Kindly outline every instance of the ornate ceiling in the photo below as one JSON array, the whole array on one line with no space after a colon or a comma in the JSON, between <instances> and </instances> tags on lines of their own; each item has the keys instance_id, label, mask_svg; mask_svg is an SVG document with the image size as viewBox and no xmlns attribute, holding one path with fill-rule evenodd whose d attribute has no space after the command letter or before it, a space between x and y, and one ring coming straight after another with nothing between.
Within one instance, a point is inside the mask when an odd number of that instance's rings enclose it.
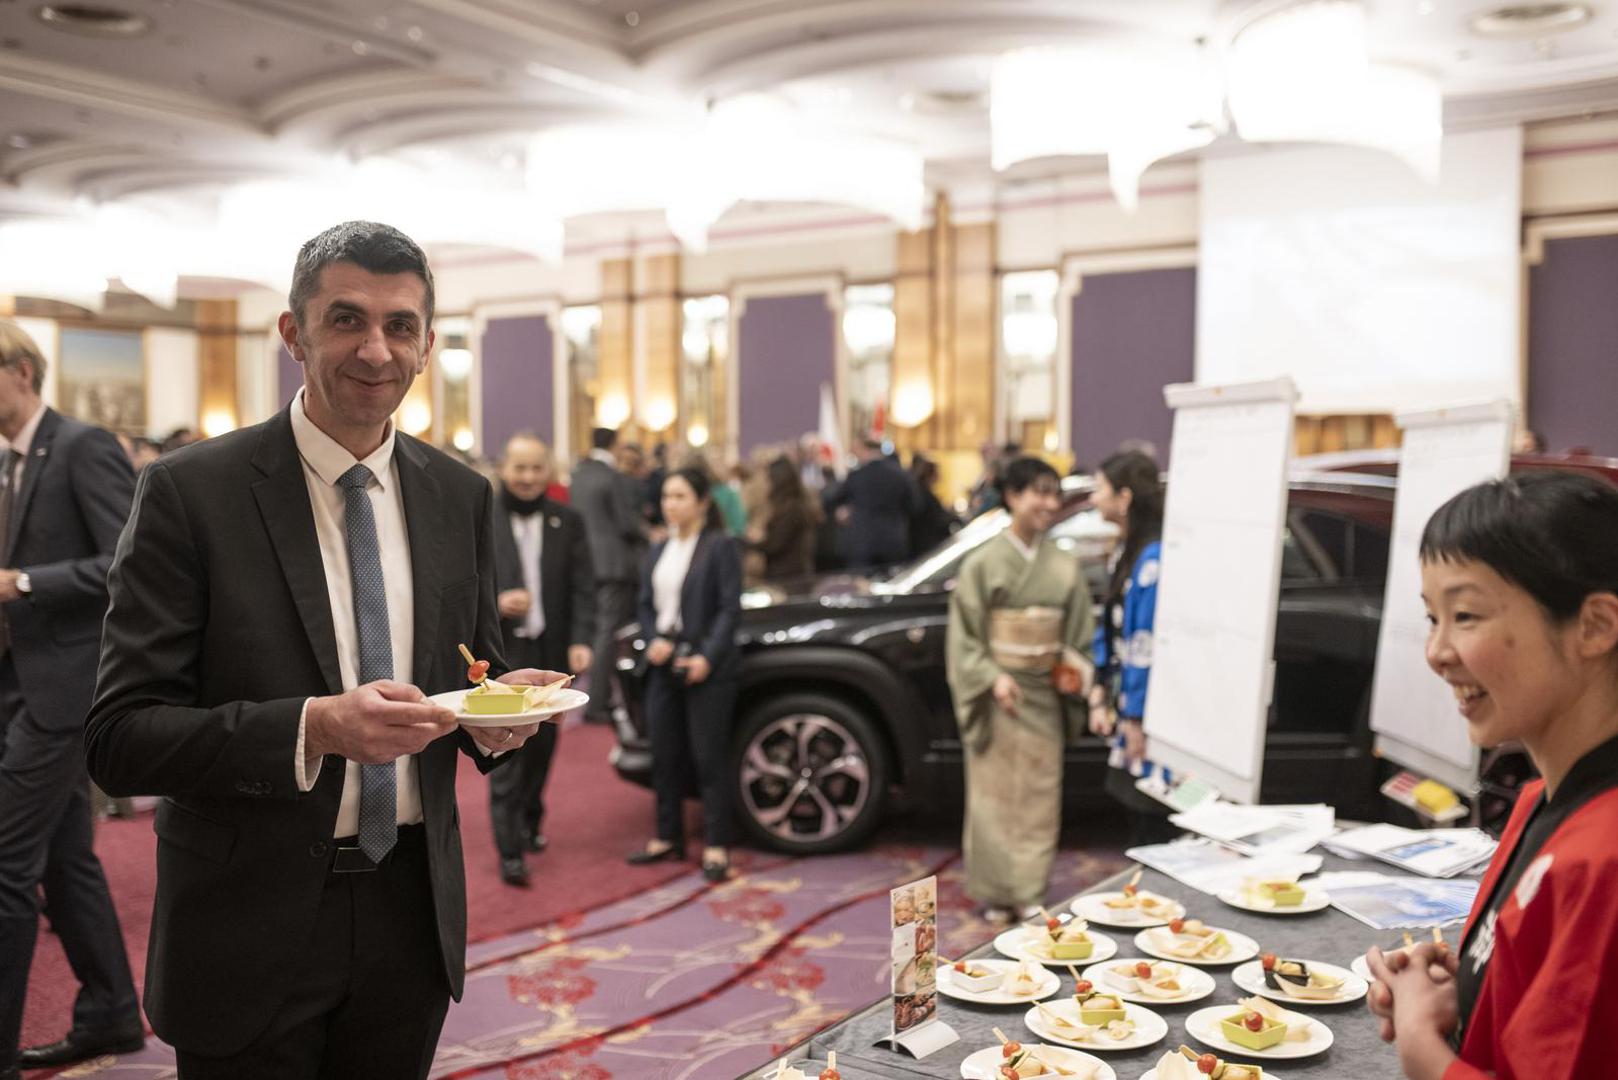
<instances>
[{"instance_id":1,"label":"ornate ceiling","mask_svg":"<svg viewBox=\"0 0 1618 1080\"><path fill-rule=\"evenodd\" d=\"M1216 48L1236 17L1271 0L659 0L102 0L60 7L114 8L145 23L143 31L127 37L72 33L40 17L41 0L0 0L0 219L60 211L80 200L135 198L175 205L203 201L232 180L298 174L337 157L391 155L521 176L529 135L548 126L592 120L645 119L746 91L767 91L849 131L894 137L922 148L934 182L988 179L987 79L993 56L1010 47L1078 41L1206 41ZM1440 0L1376 0L1371 6L1374 46L1382 58L1425 67L1443 80L1449 128L1618 110L1618 0L1591 2L1592 18L1566 32L1486 37L1469 23L1494 5Z\"/></svg>"}]
</instances>

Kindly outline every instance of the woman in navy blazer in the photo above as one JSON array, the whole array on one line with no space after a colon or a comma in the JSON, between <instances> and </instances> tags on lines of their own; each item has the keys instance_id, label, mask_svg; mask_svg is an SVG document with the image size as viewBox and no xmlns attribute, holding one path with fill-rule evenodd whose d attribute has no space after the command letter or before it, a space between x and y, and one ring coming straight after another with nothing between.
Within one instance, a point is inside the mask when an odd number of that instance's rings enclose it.
<instances>
[{"instance_id":1,"label":"woman in navy blazer","mask_svg":"<svg viewBox=\"0 0 1618 1080\"><path fill-rule=\"evenodd\" d=\"M705 844L702 861L705 876L713 882L726 878L734 827L729 776L726 768L739 662L734 640L740 613L741 562L735 543L726 533L705 473L687 467L670 473L661 487L661 507L670 538L650 551L642 572L638 609L640 625L649 638L646 700L657 811L657 837L627 859L633 864L684 858L683 801L694 768L704 810Z\"/></svg>"}]
</instances>

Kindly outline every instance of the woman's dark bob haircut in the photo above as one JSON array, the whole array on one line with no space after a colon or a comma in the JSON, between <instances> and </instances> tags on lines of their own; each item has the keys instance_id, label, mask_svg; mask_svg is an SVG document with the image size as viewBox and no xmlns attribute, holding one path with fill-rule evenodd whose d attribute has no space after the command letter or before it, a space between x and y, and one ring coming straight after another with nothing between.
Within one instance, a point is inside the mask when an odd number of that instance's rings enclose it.
<instances>
[{"instance_id":1,"label":"woman's dark bob haircut","mask_svg":"<svg viewBox=\"0 0 1618 1080\"><path fill-rule=\"evenodd\" d=\"M1600 592L1618 592L1618 487L1590 474L1545 469L1472 486L1442 505L1426 524L1419 549L1422 562L1480 562L1531 595L1556 623L1576 617L1587 595Z\"/></svg>"}]
</instances>

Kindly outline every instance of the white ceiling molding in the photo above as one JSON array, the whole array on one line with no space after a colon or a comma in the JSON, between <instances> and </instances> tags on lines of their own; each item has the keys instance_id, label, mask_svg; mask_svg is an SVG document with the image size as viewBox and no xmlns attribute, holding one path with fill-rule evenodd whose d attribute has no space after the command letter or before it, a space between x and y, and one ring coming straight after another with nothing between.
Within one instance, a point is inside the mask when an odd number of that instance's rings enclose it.
<instances>
[{"instance_id":1,"label":"white ceiling molding","mask_svg":"<svg viewBox=\"0 0 1618 1080\"><path fill-rule=\"evenodd\" d=\"M48 143L8 156L1 177L12 183L70 190L76 177L89 172L133 166L157 160L150 152L140 148L96 142L82 142L64 140Z\"/></svg>"},{"instance_id":2,"label":"white ceiling molding","mask_svg":"<svg viewBox=\"0 0 1618 1080\"><path fill-rule=\"evenodd\" d=\"M193 0L194 3L246 16L256 21L274 24L348 47L354 40L363 40L367 47L367 55L419 67L429 66L438 59L433 50L378 29L373 25L358 20L341 18L327 8L319 8L292 0Z\"/></svg>"},{"instance_id":3,"label":"white ceiling molding","mask_svg":"<svg viewBox=\"0 0 1618 1080\"><path fill-rule=\"evenodd\" d=\"M305 84L271 98L259 107L259 116L264 126L278 134L318 127L324 121L363 117L369 111L416 107L430 107L440 103L485 104L509 103L513 95L500 93L479 80L464 76L424 73L412 70L387 70L340 74Z\"/></svg>"},{"instance_id":4,"label":"white ceiling molding","mask_svg":"<svg viewBox=\"0 0 1618 1080\"><path fill-rule=\"evenodd\" d=\"M482 137L494 139L517 130L541 130L565 123L607 121L616 115L604 109L582 110L574 106L506 104L472 104L423 112L407 112L357 124L338 131L337 136L354 157L421 151L425 145L428 155L451 152L432 148L428 144L464 142Z\"/></svg>"},{"instance_id":5,"label":"white ceiling molding","mask_svg":"<svg viewBox=\"0 0 1618 1080\"><path fill-rule=\"evenodd\" d=\"M247 109L113 75L10 52L0 54L0 90L11 90L32 97L113 111L125 115L168 122L188 128L222 128L244 134L261 135L266 133Z\"/></svg>"},{"instance_id":6,"label":"white ceiling molding","mask_svg":"<svg viewBox=\"0 0 1618 1080\"><path fill-rule=\"evenodd\" d=\"M416 6L539 46L555 49L574 59L587 59L592 52L597 60L603 57L623 59L623 38L604 18L590 15L575 5L522 2L515 0L414 0Z\"/></svg>"}]
</instances>

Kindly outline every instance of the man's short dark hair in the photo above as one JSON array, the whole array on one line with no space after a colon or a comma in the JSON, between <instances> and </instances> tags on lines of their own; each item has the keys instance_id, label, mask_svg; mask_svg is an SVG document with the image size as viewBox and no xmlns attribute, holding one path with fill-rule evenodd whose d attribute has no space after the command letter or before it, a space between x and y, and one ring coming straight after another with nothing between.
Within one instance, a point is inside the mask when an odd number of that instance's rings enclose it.
<instances>
[{"instance_id":1,"label":"man's short dark hair","mask_svg":"<svg viewBox=\"0 0 1618 1080\"><path fill-rule=\"evenodd\" d=\"M289 297L289 306L300 327L304 324L305 308L310 298L318 292L323 268L335 262L350 262L373 274L414 273L425 285L425 328L431 326L435 308L434 282L424 252L410 237L388 225L365 221L347 221L329 228L305 243L297 256Z\"/></svg>"},{"instance_id":2,"label":"man's short dark hair","mask_svg":"<svg viewBox=\"0 0 1618 1080\"><path fill-rule=\"evenodd\" d=\"M1022 492L1042 479L1047 477L1059 486L1060 478L1054 467L1041 459L1030 456L1019 456L1005 465L1001 485L1004 493Z\"/></svg>"},{"instance_id":3,"label":"man's short dark hair","mask_svg":"<svg viewBox=\"0 0 1618 1080\"><path fill-rule=\"evenodd\" d=\"M611 450L617 439L617 433L615 429L600 427L595 427L592 432L592 445L595 450Z\"/></svg>"}]
</instances>

